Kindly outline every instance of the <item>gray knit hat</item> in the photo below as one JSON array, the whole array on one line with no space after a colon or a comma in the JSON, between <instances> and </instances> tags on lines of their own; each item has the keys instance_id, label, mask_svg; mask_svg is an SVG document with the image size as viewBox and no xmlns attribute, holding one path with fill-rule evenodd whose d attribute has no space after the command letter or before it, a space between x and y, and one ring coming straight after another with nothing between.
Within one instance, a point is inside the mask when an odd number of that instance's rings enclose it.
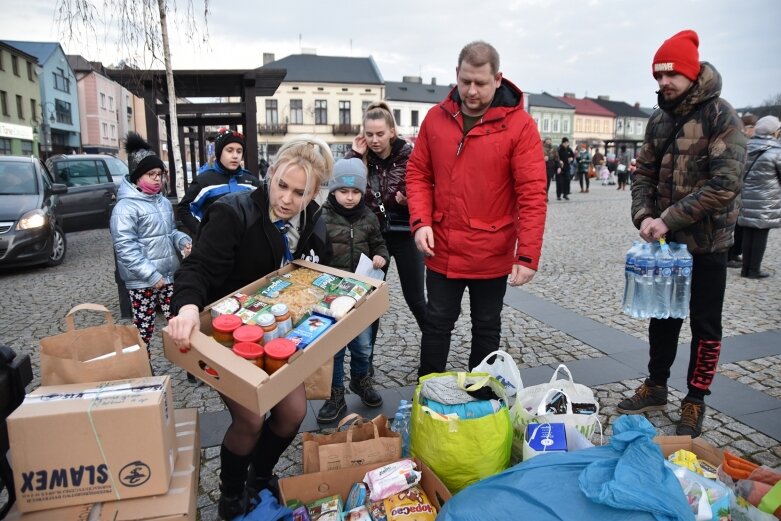
<instances>
[{"instance_id":1,"label":"gray knit hat","mask_svg":"<svg viewBox=\"0 0 781 521\"><path fill-rule=\"evenodd\" d=\"M771 135L778 130L781 126L781 122L778 117L770 115L762 117L758 120L756 124L754 129L755 135L760 136L767 136Z\"/></svg>"},{"instance_id":2,"label":"gray knit hat","mask_svg":"<svg viewBox=\"0 0 781 521\"><path fill-rule=\"evenodd\" d=\"M141 136L134 132L128 132L125 142L125 149L128 155L128 162L129 178L131 183L136 183L137 180L148 171L158 168L165 171L166 167L162 160L152 151L151 147Z\"/></svg>"},{"instance_id":3,"label":"gray knit hat","mask_svg":"<svg viewBox=\"0 0 781 521\"><path fill-rule=\"evenodd\" d=\"M357 158L341 159L334 164L333 176L328 185L329 192L333 192L340 188L353 188L357 189L364 195L366 191L367 179L367 170L362 160Z\"/></svg>"}]
</instances>

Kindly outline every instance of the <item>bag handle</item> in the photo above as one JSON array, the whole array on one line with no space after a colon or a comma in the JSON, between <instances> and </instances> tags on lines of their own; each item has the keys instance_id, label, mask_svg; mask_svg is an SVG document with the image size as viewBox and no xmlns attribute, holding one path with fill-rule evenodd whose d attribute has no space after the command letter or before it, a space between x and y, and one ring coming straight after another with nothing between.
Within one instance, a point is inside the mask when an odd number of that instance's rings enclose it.
<instances>
[{"instance_id":1,"label":"bag handle","mask_svg":"<svg viewBox=\"0 0 781 521\"><path fill-rule=\"evenodd\" d=\"M346 422L346 420L353 420L353 423L348 427L347 432L346 442L348 445L352 444L353 433L360 425L371 424L373 428L373 439L379 439L380 436L377 424L372 421L369 421L355 413L352 413L341 420L338 425L337 432Z\"/></svg>"},{"instance_id":2,"label":"bag handle","mask_svg":"<svg viewBox=\"0 0 781 521\"><path fill-rule=\"evenodd\" d=\"M116 326L111 313L106 307L99 304L89 303L84 303L75 306L69 310L65 317L66 332L73 333L77 331L75 324L75 313L81 311L89 311L102 313L107 326L109 326L112 330L113 343L114 351L117 356L121 356L123 348L119 335L116 331ZM74 361L78 361L77 350L73 349L71 354Z\"/></svg>"},{"instance_id":3,"label":"bag handle","mask_svg":"<svg viewBox=\"0 0 781 521\"><path fill-rule=\"evenodd\" d=\"M480 367L484 364L492 368L498 361L500 359L507 364L511 364L513 376L517 378L518 384L516 390L516 394L524 388L522 379L516 363L510 354L502 350L496 350L487 355L476 367ZM492 356L496 357L494 364L490 364L488 361Z\"/></svg>"},{"instance_id":4,"label":"bag handle","mask_svg":"<svg viewBox=\"0 0 781 521\"><path fill-rule=\"evenodd\" d=\"M467 380L467 375L474 375L474 373L458 372L457 375L457 384L460 389L467 391L475 391L480 389L488 385L491 377L486 374L478 376L473 377L477 380L473 383L467 385L466 378Z\"/></svg>"},{"instance_id":5,"label":"bag handle","mask_svg":"<svg viewBox=\"0 0 781 521\"><path fill-rule=\"evenodd\" d=\"M559 379L557 374L561 371L564 371L569 378L569 382L574 385L574 381L570 371L565 364L560 364L554 372L548 384L554 384L555 381Z\"/></svg>"},{"instance_id":6,"label":"bag handle","mask_svg":"<svg viewBox=\"0 0 781 521\"><path fill-rule=\"evenodd\" d=\"M544 394L542 399L537 408L537 416L543 416L549 414L546 409L545 405L546 405L549 398L557 393L560 393L564 395L566 399L566 414L573 414L571 401L569 396L563 389L551 388Z\"/></svg>"},{"instance_id":7,"label":"bag handle","mask_svg":"<svg viewBox=\"0 0 781 521\"><path fill-rule=\"evenodd\" d=\"M353 425L358 424L369 422L365 418L356 413L352 413L347 415L339 421L337 425L336 432L339 432L347 423L352 421ZM352 426L350 424L350 429Z\"/></svg>"}]
</instances>

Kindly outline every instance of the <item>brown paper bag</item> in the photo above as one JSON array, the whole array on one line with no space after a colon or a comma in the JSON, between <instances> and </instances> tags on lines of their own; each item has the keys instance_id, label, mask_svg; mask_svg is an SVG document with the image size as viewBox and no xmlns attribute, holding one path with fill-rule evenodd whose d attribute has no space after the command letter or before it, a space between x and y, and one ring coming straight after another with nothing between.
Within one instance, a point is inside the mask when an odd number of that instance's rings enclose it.
<instances>
[{"instance_id":1,"label":"brown paper bag","mask_svg":"<svg viewBox=\"0 0 781 521\"><path fill-rule=\"evenodd\" d=\"M387 426L387 418L381 414L369 421L353 413L342 419L338 425L337 432L327 435L303 433L303 473L309 473L332 470L397 459L401 459L402 442L400 434L392 431ZM354 421L344 432L340 430L349 421Z\"/></svg>"},{"instance_id":2,"label":"brown paper bag","mask_svg":"<svg viewBox=\"0 0 781 521\"><path fill-rule=\"evenodd\" d=\"M332 358L313 373L304 381L306 396L308 400L320 399L324 400L330 398L333 373L333 358Z\"/></svg>"},{"instance_id":3,"label":"brown paper bag","mask_svg":"<svg viewBox=\"0 0 781 521\"><path fill-rule=\"evenodd\" d=\"M132 325L116 325L109 310L98 304L80 304L71 309L65 317L66 333L40 339L41 385L54 385L103 381L152 376L146 345L142 340L136 327ZM89 311L103 313L106 324L98 326L75 329L74 314L78 311ZM123 349L135 345L140 347L133 352L123 352Z\"/></svg>"}]
</instances>

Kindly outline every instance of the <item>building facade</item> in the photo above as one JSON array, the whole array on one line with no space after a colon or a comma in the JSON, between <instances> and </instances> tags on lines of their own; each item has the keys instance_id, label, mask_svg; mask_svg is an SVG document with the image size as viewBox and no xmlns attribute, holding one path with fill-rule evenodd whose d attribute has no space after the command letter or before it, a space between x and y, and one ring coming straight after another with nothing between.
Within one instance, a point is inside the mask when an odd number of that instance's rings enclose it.
<instances>
[{"instance_id":1,"label":"building facade","mask_svg":"<svg viewBox=\"0 0 781 521\"><path fill-rule=\"evenodd\" d=\"M414 76L404 76L401 82L395 82L389 81L385 83L385 99L392 110L397 127L397 133L405 139L414 143L421 124L429 110L437 105L445 99L453 87L445 85L438 85L433 77L430 84L423 84L422 78Z\"/></svg>"},{"instance_id":2,"label":"building facade","mask_svg":"<svg viewBox=\"0 0 781 521\"><path fill-rule=\"evenodd\" d=\"M648 120L648 116L640 109L639 104L633 105L620 101L612 101L606 96L599 96L594 99L588 98L597 104L609 110L615 114L615 130L614 139L605 144L609 151L616 152L620 151L620 146L625 145L628 150L632 151L636 154L642 144Z\"/></svg>"},{"instance_id":3,"label":"building facade","mask_svg":"<svg viewBox=\"0 0 781 521\"><path fill-rule=\"evenodd\" d=\"M39 68L35 57L0 41L0 155L39 155L38 141L39 133L38 128L40 121L40 89L38 81Z\"/></svg>"},{"instance_id":4,"label":"building facade","mask_svg":"<svg viewBox=\"0 0 781 521\"><path fill-rule=\"evenodd\" d=\"M603 148L606 142L614 138L616 115L611 111L597 104L589 99L579 99L570 93L566 93L558 99L574 107L575 111L573 137L576 145L582 142L586 142L590 148Z\"/></svg>"},{"instance_id":5,"label":"building facade","mask_svg":"<svg viewBox=\"0 0 781 521\"><path fill-rule=\"evenodd\" d=\"M350 148L353 140L360 130L363 113L371 102L384 99L384 81L372 57L363 58L320 56L312 54L293 55L274 61L273 56L265 55L263 69L287 69L287 75L273 96L257 97L258 145L260 156L267 159L274 154L289 135L298 134L312 134L320 137L329 143L335 158L342 157Z\"/></svg>"},{"instance_id":6,"label":"building facade","mask_svg":"<svg viewBox=\"0 0 781 521\"><path fill-rule=\"evenodd\" d=\"M68 60L75 75L76 79L79 102L79 112L81 124L81 143L83 151L89 153L98 153L119 154L121 132L119 126L121 98L120 85L99 73L90 62L79 55L69 55Z\"/></svg>"},{"instance_id":7,"label":"building facade","mask_svg":"<svg viewBox=\"0 0 781 521\"><path fill-rule=\"evenodd\" d=\"M542 94L526 93L528 101L528 111L536 123L537 127L542 139L551 138L552 142L556 144L560 143L562 138L566 137L569 139L573 138L573 134L575 111L574 107L544 91Z\"/></svg>"}]
</instances>

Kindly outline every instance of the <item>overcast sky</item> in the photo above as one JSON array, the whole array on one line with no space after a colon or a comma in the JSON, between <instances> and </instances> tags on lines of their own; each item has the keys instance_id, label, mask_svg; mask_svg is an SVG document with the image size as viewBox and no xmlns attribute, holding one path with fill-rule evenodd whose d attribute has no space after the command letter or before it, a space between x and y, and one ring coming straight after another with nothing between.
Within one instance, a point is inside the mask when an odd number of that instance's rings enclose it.
<instances>
[{"instance_id":1,"label":"overcast sky","mask_svg":"<svg viewBox=\"0 0 781 521\"><path fill-rule=\"evenodd\" d=\"M403 75L422 76L426 83L434 76L439 84L453 83L458 52L469 40L484 39L499 49L502 72L523 90L558 95L573 91L578 97L608 95L611 99L654 106L656 85L650 71L652 56L664 39L687 27L700 34L700 59L711 62L723 75L723 97L737 107L756 105L781 92L781 0L555 0L469 0L395 0L391 2L352 2L337 0L240 1L210 0L207 44L188 43L183 24L171 23L174 69L216 68L247 69L261 66L263 52L274 53L277 59L312 48L320 55L373 56L385 80L400 81ZM63 26L55 22L55 0L0 0L0 39L59 41ZM66 52L111 65L122 57L113 41L118 30L110 29L108 38L102 35L61 42ZM181 10L188 0L174 0ZM197 10L202 8L202 0L193 0ZM101 7L105 0L90 0Z\"/></svg>"}]
</instances>

